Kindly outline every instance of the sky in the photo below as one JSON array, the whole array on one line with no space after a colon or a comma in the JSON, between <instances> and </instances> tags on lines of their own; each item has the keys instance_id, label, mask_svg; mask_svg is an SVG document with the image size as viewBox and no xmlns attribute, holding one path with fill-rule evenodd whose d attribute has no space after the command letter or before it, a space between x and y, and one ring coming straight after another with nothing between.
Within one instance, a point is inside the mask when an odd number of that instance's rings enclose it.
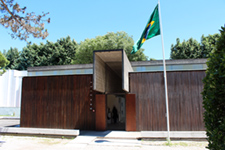
<instances>
[{"instance_id":1,"label":"sky","mask_svg":"<svg viewBox=\"0 0 225 150\"><path fill-rule=\"evenodd\" d=\"M19 3L21 7L26 6L27 8L27 12L34 12L40 15L42 11L51 13L47 16L51 18L51 23L44 26L48 29L49 35L45 40L30 38L29 41L37 44L46 43L46 40L54 42L61 38L69 36L77 42L79 43L84 40L94 38L97 36L102 36L110 32L125 31L129 36L133 37L135 43L139 39L151 14L158 2L158 0L84 0L57 0L53 1L47 0L24 1L14 0ZM162 26L165 56L166 60L170 58L170 52L171 44L176 44L176 39L180 37L180 41L187 40L192 37L200 42L202 35L208 36L206 35L219 33L219 29L225 24L225 20L224 16L225 12L225 0L160 0ZM159 60L163 59L162 50L162 44L161 35L160 35L146 41L142 46L145 50L144 52L146 56ZM18 39L12 39L9 34L10 30L0 26L0 51L7 50L11 47L16 47L20 51L27 45L26 42Z\"/></svg>"}]
</instances>

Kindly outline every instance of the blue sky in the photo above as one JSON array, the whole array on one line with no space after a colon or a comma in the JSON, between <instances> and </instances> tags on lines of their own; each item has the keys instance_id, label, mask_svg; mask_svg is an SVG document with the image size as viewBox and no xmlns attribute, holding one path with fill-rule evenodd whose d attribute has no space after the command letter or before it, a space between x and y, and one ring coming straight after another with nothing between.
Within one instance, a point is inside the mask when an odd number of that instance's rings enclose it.
<instances>
[{"instance_id":1,"label":"blue sky","mask_svg":"<svg viewBox=\"0 0 225 150\"><path fill-rule=\"evenodd\" d=\"M54 42L61 38L68 36L68 35L78 43L88 38L94 38L100 35L104 35L108 32L124 31L133 37L134 41L137 41L140 37L147 22L153 10L157 4L158 0L94 0L85 0L81 1L75 0L59 0L53 1L40 0L36 1L17 1L22 6L27 6L27 11L33 11L37 14L43 12L50 12L49 16L51 19L51 24L46 24L49 34L47 40ZM218 33L221 26L224 26L225 22L224 16L225 12L225 0L214 0L216 1L208 0L161 0L160 2L164 41L165 53L166 60L170 58L170 50L171 44L176 44L176 38L180 38L181 41L186 40L192 37L197 40L200 41L202 35ZM21 50L26 46L26 42L12 39L8 33L10 31L1 26L0 25L0 51L7 50L11 47L15 47ZM161 36L158 36L146 41L142 47L146 50L144 52L149 58L162 59L162 53ZM41 42L45 43L45 40L29 38L31 42L39 44Z\"/></svg>"}]
</instances>

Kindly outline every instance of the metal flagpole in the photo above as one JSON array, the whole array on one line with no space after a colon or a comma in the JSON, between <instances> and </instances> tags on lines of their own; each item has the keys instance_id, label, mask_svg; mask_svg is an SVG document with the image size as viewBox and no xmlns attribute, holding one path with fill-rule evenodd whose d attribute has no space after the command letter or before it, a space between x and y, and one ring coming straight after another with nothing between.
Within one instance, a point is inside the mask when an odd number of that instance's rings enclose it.
<instances>
[{"instance_id":1,"label":"metal flagpole","mask_svg":"<svg viewBox=\"0 0 225 150\"><path fill-rule=\"evenodd\" d=\"M164 49L163 34L162 26L161 15L160 4L160 0L158 0L159 17L160 21L160 28L161 38L162 44L163 60L164 76L165 93L166 103L166 110L167 126L167 131L168 135L167 136L167 140L170 141L170 133L169 118L169 112L168 103L168 99L167 84L167 80L166 69L165 56Z\"/></svg>"}]
</instances>

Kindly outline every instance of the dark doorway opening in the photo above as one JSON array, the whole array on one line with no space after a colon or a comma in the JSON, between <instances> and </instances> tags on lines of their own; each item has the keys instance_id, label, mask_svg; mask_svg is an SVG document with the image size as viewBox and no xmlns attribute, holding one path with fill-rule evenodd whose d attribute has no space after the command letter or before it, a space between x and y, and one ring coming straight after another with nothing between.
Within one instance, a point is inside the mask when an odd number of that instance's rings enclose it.
<instances>
[{"instance_id":1,"label":"dark doorway opening","mask_svg":"<svg viewBox=\"0 0 225 150\"><path fill-rule=\"evenodd\" d=\"M125 95L123 94L108 94L106 97L106 101L107 109L106 107L107 119L107 130L125 130L126 118L126 104Z\"/></svg>"}]
</instances>

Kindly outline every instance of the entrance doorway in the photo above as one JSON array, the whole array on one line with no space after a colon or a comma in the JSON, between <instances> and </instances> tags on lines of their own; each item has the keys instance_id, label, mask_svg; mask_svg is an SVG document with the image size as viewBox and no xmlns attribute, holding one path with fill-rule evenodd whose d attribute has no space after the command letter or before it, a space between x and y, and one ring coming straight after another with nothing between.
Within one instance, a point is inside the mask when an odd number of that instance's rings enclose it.
<instances>
[{"instance_id":1,"label":"entrance doorway","mask_svg":"<svg viewBox=\"0 0 225 150\"><path fill-rule=\"evenodd\" d=\"M108 94L106 97L106 101L107 125L107 130L125 130L126 116L126 104L125 95L121 94L122 95L117 94L119 95L112 94Z\"/></svg>"},{"instance_id":2,"label":"entrance doorway","mask_svg":"<svg viewBox=\"0 0 225 150\"><path fill-rule=\"evenodd\" d=\"M95 118L96 124L95 123L96 129L96 130L100 131L111 130L121 130L132 131L136 131L136 105L135 94L107 94L109 95L103 94L97 94L95 95L96 107L95 114L96 114ZM118 115L118 119L117 117L115 122L113 116L113 109L114 105L116 107ZM106 109L109 108L108 110Z\"/></svg>"}]
</instances>

